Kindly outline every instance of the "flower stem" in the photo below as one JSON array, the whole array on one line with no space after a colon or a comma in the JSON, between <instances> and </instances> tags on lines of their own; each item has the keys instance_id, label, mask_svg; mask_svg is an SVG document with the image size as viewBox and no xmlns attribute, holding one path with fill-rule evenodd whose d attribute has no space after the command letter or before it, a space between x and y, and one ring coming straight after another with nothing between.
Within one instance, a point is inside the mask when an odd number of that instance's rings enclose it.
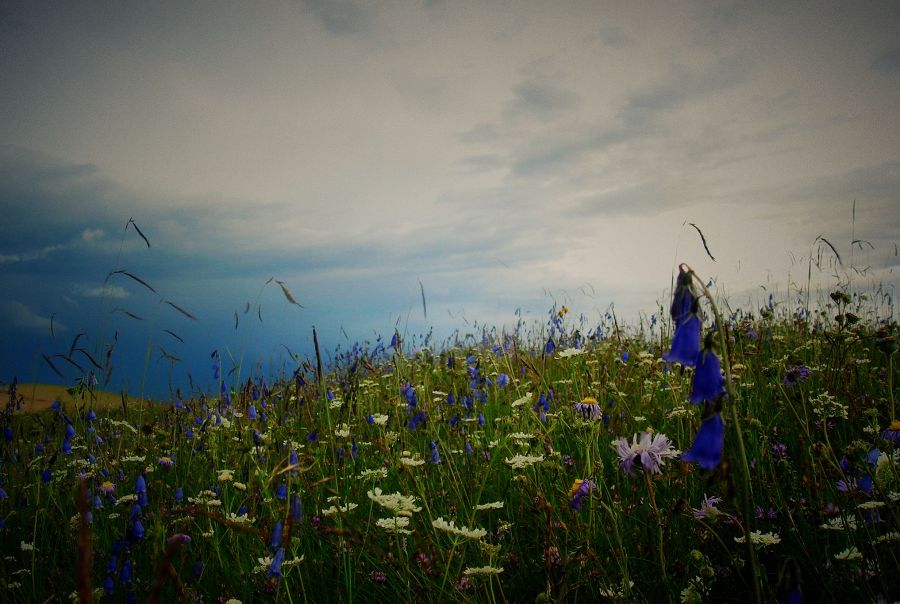
<instances>
[{"instance_id":1,"label":"flower stem","mask_svg":"<svg viewBox=\"0 0 900 604\"><path fill-rule=\"evenodd\" d=\"M757 604L762 604L761 579L759 564L751 538L749 525L752 518L752 487L750 476L749 465L739 417L737 410L738 399L732 382L731 359L728 353L728 342L725 324L711 293L694 271L687 265L681 265L687 268L702 291L710 306L711 311L715 316L720 348L723 352L722 359L725 375L725 381L727 397L730 404L732 422L737 442L742 479L741 498L744 520L741 524L753 575L754 594Z\"/></svg>"}]
</instances>

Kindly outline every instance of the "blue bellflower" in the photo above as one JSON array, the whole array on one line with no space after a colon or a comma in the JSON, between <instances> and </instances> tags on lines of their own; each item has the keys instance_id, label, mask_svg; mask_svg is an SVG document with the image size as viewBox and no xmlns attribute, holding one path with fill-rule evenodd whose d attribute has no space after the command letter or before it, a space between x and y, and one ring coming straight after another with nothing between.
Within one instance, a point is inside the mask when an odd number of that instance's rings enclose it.
<instances>
[{"instance_id":1,"label":"blue bellflower","mask_svg":"<svg viewBox=\"0 0 900 604\"><path fill-rule=\"evenodd\" d=\"M665 360L671 362L678 362L685 366L695 366L700 355L701 345L701 320L697 314L690 314L685 320L676 326L675 333L672 340L671 351L662 355Z\"/></svg>"},{"instance_id":2,"label":"blue bellflower","mask_svg":"<svg viewBox=\"0 0 900 604\"><path fill-rule=\"evenodd\" d=\"M682 454L682 460L688 462L698 462L703 469L711 470L717 467L721 461L723 452L725 425L719 413L714 413L703 421L695 437L692 447Z\"/></svg>"},{"instance_id":3,"label":"blue bellflower","mask_svg":"<svg viewBox=\"0 0 900 604\"><path fill-rule=\"evenodd\" d=\"M715 401L725 392L724 383L724 378L722 374L719 359L708 344L698 357L697 365L693 380L690 400L691 404L700 404L705 401Z\"/></svg>"}]
</instances>

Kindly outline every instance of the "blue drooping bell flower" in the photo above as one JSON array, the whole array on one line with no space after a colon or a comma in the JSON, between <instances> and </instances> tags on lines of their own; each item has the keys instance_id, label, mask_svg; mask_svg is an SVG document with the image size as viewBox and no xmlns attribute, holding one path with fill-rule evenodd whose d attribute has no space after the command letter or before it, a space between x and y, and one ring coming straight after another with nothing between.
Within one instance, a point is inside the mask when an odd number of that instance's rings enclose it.
<instances>
[{"instance_id":1,"label":"blue drooping bell flower","mask_svg":"<svg viewBox=\"0 0 900 604\"><path fill-rule=\"evenodd\" d=\"M277 549L281 544L283 533L283 523L279 520L274 524L270 545L273 549Z\"/></svg>"},{"instance_id":2,"label":"blue drooping bell flower","mask_svg":"<svg viewBox=\"0 0 900 604\"><path fill-rule=\"evenodd\" d=\"M277 499L281 500L285 500L287 497L287 488L286 484L282 482L279 486L277 490L275 495Z\"/></svg>"},{"instance_id":3,"label":"blue drooping bell flower","mask_svg":"<svg viewBox=\"0 0 900 604\"><path fill-rule=\"evenodd\" d=\"M677 280L670 311L671 317L676 327L688 319L691 314L697 315L697 298L692 288L693 278L693 272L684 270L684 266L680 266Z\"/></svg>"},{"instance_id":4,"label":"blue drooping bell flower","mask_svg":"<svg viewBox=\"0 0 900 604\"><path fill-rule=\"evenodd\" d=\"M692 447L681 455L682 461L699 463L702 469L712 470L720 464L722 457L724 441L725 424L718 412L713 412L708 418L704 419L695 437Z\"/></svg>"},{"instance_id":5,"label":"blue drooping bell flower","mask_svg":"<svg viewBox=\"0 0 900 604\"><path fill-rule=\"evenodd\" d=\"M441 464L441 459L438 450L436 441L432 441L430 445L431 451L431 460L430 460L432 464Z\"/></svg>"},{"instance_id":6,"label":"blue drooping bell flower","mask_svg":"<svg viewBox=\"0 0 900 604\"><path fill-rule=\"evenodd\" d=\"M132 529L132 535L135 539L140 540L144 538L145 534L145 530L140 520L136 520Z\"/></svg>"},{"instance_id":7,"label":"blue drooping bell flower","mask_svg":"<svg viewBox=\"0 0 900 604\"><path fill-rule=\"evenodd\" d=\"M72 451L71 443L68 437L63 439L61 450L64 455L71 455Z\"/></svg>"},{"instance_id":8,"label":"blue drooping bell flower","mask_svg":"<svg viewBox=\"0 0 900 604\"><path fill-rule=\"evenodd\" d=\"M696 366L701 350L701 321L699 316L691 313L685 320L676 326L675 333L672 340L671 351L662 355L665 360L671 362L678 362L685 366Z\"/></svg>"},{"instance_id":9,"label":"blue drooping bell flower","mask_svg":"<svg viewBox=\"0 0 900 604\"><path fill-rule=\"evenodd\" d=\"M44 484L48 484L51 482L52 478L52 474L51 470L48 466L42 474L41 479Z\"/></svg>"},{"instance_id":10,"label":"blue drooping bell flower","mask_svg":"<svg viewBox=\"0 0 900 604\"><path fill-rule=\"evenodd\" d=\"M104 580L103 587L105 594L110 595L114 594L114 581L112 575L107 575Z\"/></svg>"},{"instance_id":11,"label":"blue drooping bell flower","mask_svg":"<svg viewBox=\"0 0 900 604\"><path fill-rule=\"evenodd\" d=\"M251 420L256 420L257 418L257 413L256 408L254 404L249 405L248 414L248 418Z\"/></svg>"},{"instance_id":12,"label":"blue drooping bell flower","mask_svg":"<svg viewBox=\"0 0 900 604\"><path fill-rule=\"evenodd\" d=\"M556 347L556 345L554 341L551 336L548 340L545 346L545 355L548 356L552 355Z\"/></svg>"},{"instance_id":13,"label":"blue drooping bell flower","mask_svg":"<svg viewBox=\"0 0 900 604\"><path fill-rule=\"evenodd\" d=\"M691 404L700 404L706 401L715 401L725 392L724 381L719 360L708 341L703 351L699 354L691 391L690 400Z\"/></svg>"},{"instance_id":14,"label":"blue drooping bell flower","mask_svg":"<svg viewBox=\"0 0 900 604\"><path fill-rule=\"evenodd\" d=\"M14 434L13 430L11 426L8 426L4 428L4 438L6 442L10 442L13 440Z\"/></svg>"},{"instance_id":15,"label":"blue drooping bell flower","mask_svg":"<svg viewBox=\"0 0 900 604\"><path fill-rule=\"evenodd\" d=\"M277 551L270 565L268 573L270 576L281 577L281 566L283 562L285 554L285 551L283 547L280 547Z\"/></svg>"},{"instance_id":16,"label":"blue drooping bell flower","mask_svg":"<svg viewBox=\"0 0 900 604\"><path fill-rule=\"evenodd\" d=\"M296 523L300 522L302 519L302 501L298 495L294 494L291 499L290 508L290 515L293 521Z\"/></svg>"},{"instance_id":17,"label":"blue drooping bell flower","mask_svg":"<svg viewBox=\"0 0 900 604\"><path fill-rule=\"evenodd\" d=\"M119 578L121 583L125 583L126 584L131 582L133 574L132 571L132 564L131 560L125 560L122 565Z\"/></svg>"}]
</instances>

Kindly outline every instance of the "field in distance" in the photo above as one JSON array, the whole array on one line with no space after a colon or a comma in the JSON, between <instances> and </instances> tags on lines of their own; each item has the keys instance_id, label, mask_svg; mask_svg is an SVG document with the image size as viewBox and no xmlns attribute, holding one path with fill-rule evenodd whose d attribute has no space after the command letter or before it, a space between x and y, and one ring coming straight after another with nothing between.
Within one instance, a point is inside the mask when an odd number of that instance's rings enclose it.
<instances>
[{"instance_id":1,"label":"field in distance","mask_svg":"<svg viewBox=\"0 0 900 604\"><path fill-rule=\"evenodd\" d=\"M25 399L20 412L25 413L38 413L49 409L54 400L58 400L69 408L77 401L79 405L92 402L95 409L111 409L121 407L122 399L120 393L97 390L89 393L85 390L83 402L78 394L70 394L68 386L48 384L17 384L17 393ZM143 399L145 403L147 399L128 395L126 398L129 405L139 404ZM8 384L3 384L3 391L8 390Z\"/></svg>"}]
</instances>

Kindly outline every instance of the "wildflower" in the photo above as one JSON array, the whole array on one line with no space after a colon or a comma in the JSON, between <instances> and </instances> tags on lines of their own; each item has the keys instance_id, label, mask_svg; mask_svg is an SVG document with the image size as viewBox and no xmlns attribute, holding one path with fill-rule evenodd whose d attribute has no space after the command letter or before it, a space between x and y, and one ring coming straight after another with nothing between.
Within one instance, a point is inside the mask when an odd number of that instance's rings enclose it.
<instances>
[{"instance_id":1,"label":"wildflower","mask_svg":"<svg viewBox=\"0 0 900 604\"><path fill-rule=\"evenodd\" d=\"M132 535L134 538L139 540L144 538L145 534L145 530L139 518L134 523L132 530Z\"/></svg>"},{"instance_id":2,"label":"wildflower","mask_svg":"<svg viewBox=\"0 0 900 604\"><path fill-rule=\"evenodd\" d=\"M482 504L478 504L475 506L475 510L478 511L492 509L501 509L505 506L503 501L498 501Z\"/></svg>"},{"instance_id":3,"label":"wildflower","mask_svg":"<svg viewBox=\"0 0 900 604\"><path fill-rule=\"evenodd\" d=\"M504 461L514 469L523 469L544 460L543 455L531 456L516 454L513 458L506 458Z\"/></svg>"},{"instance_id":4,"label":"wildflower","mask_svg":"<svg viewBox=\"0 0 900 604\"><path fill-rule=\"evenodd\" d=\"M379 570L373 570L370 574L372 581L376 583L384 583L386 580L386 576L384 572Z\"/></svg>"},{"instance_id":5,"label":"wildflower","mask_svg":"<svg viewBox=\"0 0 900 604\"><path fill-rule=\"evenodd\" d=\"M376 487L375 489L367 492L367 496L376 503L390 510L397 516L408 516L413 512L417 512L422 509L416 505L416 498L413 496L405 496L398 492L391 494L382 494L382 490Z\"/></svg>"},{"instance_id":6,"label":"wildflower","mask_svg":"<svg viewBox=\"0 0 900 604\"><path fill-rule=\"evenodd\" d=\"M291 517L294 522L300 522L302 518L302 503L300 498L298 495L294 494L291 499L289 511Z\"/></svg>"},{"instance_id":7,"label":"wildflower","mask_svg":"<svg viewBox=\"0 0 900 604\"><path fill-rule=\"evenodd\" d=\"M783 443L777 443L772 446L772 452L774 459L779 460L783 460L787 458L787 446Z\"/></svg>"},{"instance_id":8,"label":"wildflower","mask_svg":"<svg viewBox=\"0 0 900 604\"><path fill-rule=\"evenodd\" d=\"M580 510L583 506L583 499L589 495L590 491L596 487L596 485L591 479L576 479L573 483L568 495L570 502L570 509L575 510Z\"/></svg>"},{"instance_id":9,"label":"wildflower","mask_svg":"<svg viewBox=\"0 0 900 604\"><path fill-rule=\"evenodd\" d=\"M269 568L268 574L271 576L280 577L281 575L281 567L284 560L285 552L284 548L280 547L277 551L275 556L273 559Z\"/></svg>"},{"instance_id":10,"label":"wildflower","mask_svg":"<svg viewBox=\"0 0 900 604\"><path fill-rule=\"evenodd\" d=\"M900 420L893 420L888 427L882 433L882 438L888 441L890 441L896 444L900 444Z\"/></svg>"},{"instance_id":11,"label":"wildflower","mask_svg":"<svg viewBox=\"0 0 900 604\"><path fill-rule=\"evenodd\" d=\"M113 495L115 490L115 484L110 481L103 481L100 486L99 489L101 493L107 496Z\"/></svg>"},{"instance_id":12,"label":"wildflower","mask_svg":"<svg viewBox=\"0 0 900 604\"><path fill-rule=\"evenodd\" d=\"M573 405L574 412L581 414L585 420L596 420L600 418L602 414L602 412L597 401L592 397L584 397L582 401Z\"/></svg>"},{"instance_id":13,"label":"wildflower","mask_svg":"<svg viewBox=\"0 0 900 604\"><path fill-rule=\"evenodd\" d=\"M629 476L633 475L634 465L646 472L661 473L661 468L664 464L665 459L677 456L678 452L673 449L667 436L661 433L653 434L646 430L639 436L635 434L630 445L625 437L621 437L613 444L620 459L620 465Z\"/></svg>"},{"instance_id":14,"label":"wildflower","mask_svg":"<svg viewBox=\"0 0 900 604\"><path fill-rule=\"evenodd\" d=\"M222 469L224 470L219 470L217 478L219 482L229 482L233 480L233 471L228 469Z\"/></svg>"},{"instance_id":15,"label":"wildflower","mask_svg":"<svg viewBox=\"0 0 900 604\"><path fill-rule=\"evenodd\" d=\"M691 314L696 314L697 297L694 292L693 287L693 271L685 270L684 265L680 266L672 303L670 309L670 314L677 327L687 320Z\"/></svg>"},{"instance_id":16,"label":"wildflower","mask_svg":"<svg viewBox=\"0 0 900 604\"><path fill-rule=\"evenodd\" d=\"M676 325L676 329L672 341L670 351L662 356L667 362L678 362L685 366L695 366L700 355L701 333L701 320L697 314L690 314L684 321Z\"/></svg>"},{"instance_id":17,"label":"wildflower","mask_svg":"<svg viewBox=\"0 0 900 604\"><path fill-rule=\"evenodd\" d=\"M863 554L854 546L852 546L833 556L837 560L850 561L863 559Z\"/></svg>"},{"instance_id":18,"label":"wildflower","mask_svg":"<svg viewBox=\"0 0 900 604\"><path fill-rule=\"evenodd\" d=\"M721 461L724 442L725 423L717 412L713 412L710 416L703 420L690 449L682 454L681 459L687 462L698 462L703 469L708 470L716 468Z\"/></svg>"},{"instance_id":19,"label":"wildflower","mask_svg":"<svg viewBox=\"0 0 900 604\"><path fill-rule=\"evenodd\" d=\"M720 361L713 350L711 337L708 336L703 351L699 354L695 373L693 379L690 400L691 404L699 404L705 401L716 401L724 392L724 379L721 372Z\"/></svg>"},{"instance_id":20,"label":"wildflower","mask_svg":"<svg viewBox=\"0 0 900 604\"><path fill-rule=\"evenodd\" d=\"M412 531L406 528L408 526L410 521L408 517L402 516L396 516L391 518L385 518L376 520L376 525L388 532L394 534L402 534L407 535L412 534Z\"/></svg>"},{"instance_id":21,"label":"wildflower","mask_svg":"<svg viewBox=\"0 0 900 604\"><path fill-rule=\"evenodd\" d=\"M793 387L800 383L807 381L812 372L809 368L801 364L797 364L787 370L782 383L786 386Z\"/></svg>"},{"instance_id":22,"label":"wildflower","mask_svg":"<svg viewBox=\"0 0 900 604\"><path fill-rule=\"evenodd\" d=\"M778 544L781 540L779 536L775 533L763 533L759 531L753 531L750 535L750 540L752 544L762 546L760 547L765 547ZM734 537L735 542L740 543L745 543L746 540L744 536Z\"/></svg>"},{"instance_id":23,"label":"wildflower","mask_svg":"<svg viewBox=\"0 0 900 604\"><path fill-rule=\"evenodd\" d=\"M286 484L282 482L279 486L276 492L275 496L280 500L285 500L287 497L287 488Z\"/></svg>"},{"instance_id":24,"label":"wildflower","mask_svg":"<svg viewBox=\"0 0 900 604\"><path fill-rule=\"evenodd\" d=\"M549 356L552 355L556 347L556 345L552 337L550 339L549 337L545 346L545 355Z\"/></svg>"},{"instance_id":25,"label":"wildflower","mask_svg":"<svg viewBox=\"0 0 900 604\"><path fill-rule=\"evenodd\" d=\"M483 538L488 532L484 529L473 529L463 526L457 527L453 521L447 522L441 516L432 522L433 527L448 533L458 536L476 540Z\"/></svg>"},{"instance_id":26,"label":"wildflower","mask_svg":"<svg viewBox=\"0 0 900 604\"><path fill-rule=\"evenodd\" d=\"M273 549L278 548L281 544L283 532L283 524L280 520L275 523L272 534L270 545Z\"/></svg>"},{"instance_id":27,"label":"wildflower","mask_svg":"<svg viewBox=\"0 0 900 604\"><path fill-rule=\"evenodd\" d=\"M159 458L158 463L161 467L167 468L171 468L174 464L174 459L168 456L163 456Z\"/></svg>"},{"instance_id":28,"label":"wildflower","mask_svg":"<svg viewBox=\"0 0 900 604\"><path fill-rule=\"evenodd\" d=\"M501 567L483 566L481 567L469 567L465 569L463 574L468 577L476 575L485 576L490 576L500 574L505 570Z\"/></svg>"},{"instance_id":29,"label":"wildflower","mask_svg":"<svg viewBox=\"0 0 900 604\"><path fill-rule=\"evenodd\" d=\"M504 388L510 383L510 379L508 375L502 372L497 378L496 383L499 388Z\"/></svg>"},{"instance_id":30,"label":"wildflower","mask_svg":"<svg viewBox=\"0 0 900 604\"><path fill-rule=\"evenodd\" d=\"M257 418L257 412L256 408L254 404L251 404L248 409L248 418L251 420L256 420Z\"/></svg>"},{"instance_id":31,"label":"wildflower","mask_svg":"<svg viewBox=\"0 0 900 604\"><path fill-rule=\"evenodd\" d=\"M701 503L700 508L692 508L692 512L695 519L715 519L721 512L716 506L722 501L721 498L715 496L711 497L704 495L704 499Z\"/></svg>"}]
</instances>

